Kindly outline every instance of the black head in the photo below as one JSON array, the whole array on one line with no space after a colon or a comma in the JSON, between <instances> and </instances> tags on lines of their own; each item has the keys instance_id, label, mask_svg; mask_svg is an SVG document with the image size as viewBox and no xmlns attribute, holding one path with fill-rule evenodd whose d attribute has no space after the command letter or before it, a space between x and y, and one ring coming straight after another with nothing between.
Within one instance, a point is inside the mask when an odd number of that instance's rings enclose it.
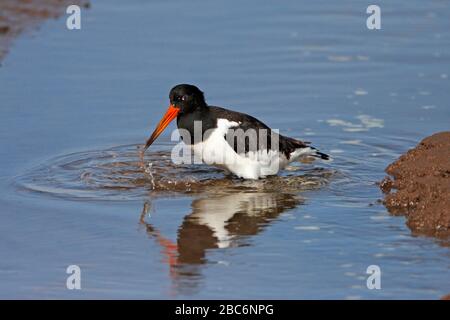
<instances>
[{"instance_id":1,"label":"black head","mask_svg":"<svg viewBox=\"0 0 450 320\"><path fill-rule=\"evenodd\" d=\"M180 109L180 114L183 114L191 112L197 109L200 109L206 107L206 104L203 92L195 86L187 84L179 84L171 89L169 94L170 104L175 107Z\"/></svg>"},{"instance_id":2,"label":"black head","mask_svg":"<svg viewBox=\"0 0 450 320\"><path fill-rule=\"evenodd\" d=\"M144 150L150 146L169 124L172 120L176 118L181 114L187 114L196 110L201 110L207 107L204 97L203 92L193 85L181 84L172 88L169 95L170 101L169 107L165 114L156 127L156 128L146 143Z\"/></svg>"}]
</instances>

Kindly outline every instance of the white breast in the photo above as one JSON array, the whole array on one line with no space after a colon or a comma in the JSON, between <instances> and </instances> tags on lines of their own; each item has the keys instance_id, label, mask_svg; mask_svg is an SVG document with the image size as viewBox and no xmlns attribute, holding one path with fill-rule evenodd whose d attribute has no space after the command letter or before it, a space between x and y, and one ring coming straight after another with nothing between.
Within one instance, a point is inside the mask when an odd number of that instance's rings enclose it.
<instances>
[{"instance_id":1,"label":"white breast","mask_svg":"<svg viewBox=\"0 0 450 320\"><path fill-rule=\"evenodd\" d=\"M245 154L237 154L225 139L225 135L230 128L237 127L240 123L218 118L217 126L205 140L192 146L193 150L197 157L200 157L204 163L224 168L233 173L239 177L247 179L256 179L270 175L275 175L291 161L295 159L287 160L285 156L277 150L261 150L254 152L249 152Z\"/></svg>"}]
</instances>

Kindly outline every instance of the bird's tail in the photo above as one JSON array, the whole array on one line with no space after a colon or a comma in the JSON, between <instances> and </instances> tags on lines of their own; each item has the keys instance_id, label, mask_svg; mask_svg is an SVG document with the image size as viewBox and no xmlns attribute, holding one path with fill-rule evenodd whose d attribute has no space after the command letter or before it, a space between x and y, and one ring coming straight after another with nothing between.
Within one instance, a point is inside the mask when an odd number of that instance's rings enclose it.
<instances>
[{"instance_id":1,"label":"bird's tail","mask_svg":"<svg viewBox=\"0 0 450 320\"><path fill-rule=\"evenodd\" d=\"M301 158L305 156L309 157L308 156L325 160L329 161L331 160L330 156L317 150L316 148L311 146L310 143L311 142L301 141L293 138L283 137L284 149L288 151L287 157L293 156L295 158Z\"/></svg>"},{"instance_id":2,"label":"bird's tail","mask_svg":"<svg viewBox=\"0 0 450 320\"><path fill-rule=\"evenodd\" d=\"M317 149L313 147L309 147L313 150L313 153L310 155L316 158L322 159L323 160L327 160L327 161L331 160L330 156L317 150Z\"/></svg>"}]
</instances>

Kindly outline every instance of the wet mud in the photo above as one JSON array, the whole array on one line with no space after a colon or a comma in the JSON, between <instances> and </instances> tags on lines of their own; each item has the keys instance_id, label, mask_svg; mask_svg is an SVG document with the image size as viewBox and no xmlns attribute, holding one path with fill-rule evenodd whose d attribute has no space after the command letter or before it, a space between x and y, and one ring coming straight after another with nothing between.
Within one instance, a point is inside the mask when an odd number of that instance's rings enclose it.
<instances>
[{"instance_id":1,"label":"wet mud","mask_svg":"<svg viewBox=\"0 0 450 320\"><path fill-rule=\"evenodd\" d=\"M391 214L398 215L404 215L407 219L407 224L413 233L448 238L450 234L450 132L440 132L424 139L416 146L387 167L386 171L389 175L380 183L380 187L385 194L384 204Z\"/></svg>"}]
</instances>

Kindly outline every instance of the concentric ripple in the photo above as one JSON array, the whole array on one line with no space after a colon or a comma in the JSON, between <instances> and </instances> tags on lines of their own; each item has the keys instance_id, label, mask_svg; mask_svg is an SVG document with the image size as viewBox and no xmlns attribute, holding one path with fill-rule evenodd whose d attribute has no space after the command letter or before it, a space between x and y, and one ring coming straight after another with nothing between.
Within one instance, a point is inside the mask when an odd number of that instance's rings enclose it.
<instances>
[{"instance_id":1,"label":"concentric ripple","mask_svg":"<svg viewBox=\"0 0 450 320\"><path fill-rule=\"evenodd\" d=\"M16 185L22 191L45 194L53 196L71 199L100 200L125 200L142 199L154 194L212 192L218 193L227 190L266 190L293 192L314 189L326 184L329 178L333 175L333 171L308 166L302 168L298 165L292 166L280 176L276 176L256 181L250 181L239 179L226 175L220 170L210 166L202 165L176 165L171 162L170 151L151 151L146 153L144 161L140 159L138 145L126 145L103 150L96 150L69 154L51 159L46 163L32 169L16 179Z\"/></svg>"}]
</instances>

